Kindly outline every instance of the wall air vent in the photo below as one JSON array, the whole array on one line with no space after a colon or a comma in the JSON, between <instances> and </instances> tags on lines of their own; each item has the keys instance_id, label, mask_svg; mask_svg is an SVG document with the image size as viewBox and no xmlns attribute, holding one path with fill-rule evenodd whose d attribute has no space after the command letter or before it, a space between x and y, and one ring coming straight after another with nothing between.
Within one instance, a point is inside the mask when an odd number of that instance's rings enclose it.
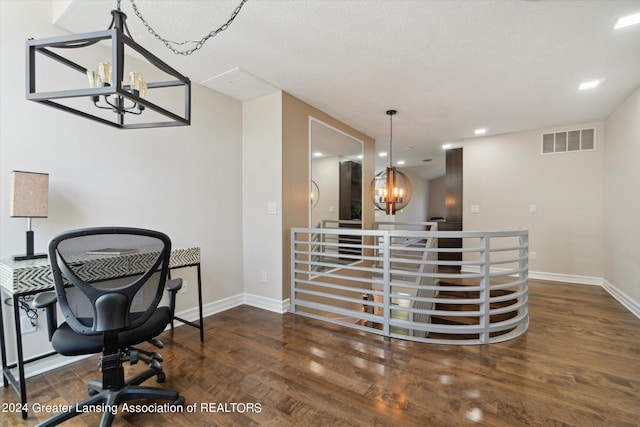
<instances>
[{"instance_id":1,"label":"wall air vent","mask_svg":"<svg viewBox=\"0 0 640 427\"><path fill-rule=\"evenodd\" d=\"M551 154L582 151L595 150L595 128L590 128L588 129L574 130L543 134L542 137L542 154Z\"/></svg>"}]
</instances>

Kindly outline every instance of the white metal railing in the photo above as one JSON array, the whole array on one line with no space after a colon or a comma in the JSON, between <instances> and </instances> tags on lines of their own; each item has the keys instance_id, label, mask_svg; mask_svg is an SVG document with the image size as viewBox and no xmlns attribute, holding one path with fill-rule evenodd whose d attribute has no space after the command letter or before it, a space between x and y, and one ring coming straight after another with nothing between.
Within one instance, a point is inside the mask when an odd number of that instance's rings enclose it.
<instances>
[{"instance_id":1,"label":"white metal railing","mask_svg":"<svg viewBox=\"0 0 640 427\"><path fill-rule=\"evenodd\" d=\"M342 265L351 263L357 260L342 255L337 257L334 254L348 254L361 255L360 246L362 241L360 235L324 233L312 233L310 239L312 243L310 250L313 252L312 259L314 262L312 271L323 271L333 268L332 266L326 266L328 258L328 265L336 262ZM325 219L318 223L319 228L325 229L362 229L362 221L354 220L329 220Z\"/></svg>"},{"instance_id":2,"label":"white metal railing","mask_svg":"<svg viewBox=\"0 0 640 427\"><path fill-rule=\"evenodd\" d=\"M416 223L411 223L413 230L369 230L314 228L293 228L291 234L291 312L386 336L428 342L451 344L480 344L504 341L522 335L528 327L528 231L488 232L447 232L433 231L434 225L422 228L430 231L415 230ZM462 239L462 248L438 248L438 239ZM401 223L394 228L403 228ZM459 259L450 259L457 254Z\"/></svg>"}]
</instances>

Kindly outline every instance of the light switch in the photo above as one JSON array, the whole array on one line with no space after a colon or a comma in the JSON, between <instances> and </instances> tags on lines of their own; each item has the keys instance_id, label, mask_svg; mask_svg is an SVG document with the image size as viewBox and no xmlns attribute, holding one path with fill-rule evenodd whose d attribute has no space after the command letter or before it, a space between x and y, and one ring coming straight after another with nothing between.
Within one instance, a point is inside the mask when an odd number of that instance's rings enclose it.
<instances>
[{"instance_id":1,"label":"light switch","mask_svg":"<svg viewBox=\"0 0 640 427\"><path fill-rule=\"evenodd\" d=\"M537 210L537 206L534 204L530 204L529 207L529 212L531 213L535 213Z\"/></svg>"},{"instance_id":2,"label":"light switch","mask_svg":"<svg viewBox=\"0 0 640 427\"><path fill-rule=\"evenodd\" d=\"M478 205L471 205L471 213L479 213L480 211L480 206Z\"/></svg>"},{"instance_id":3,"label":"light switch","mask_svg":"<svg viewBox=\"0 0 640 427\"><path fill-rule=\"evenodd\" d=\"M276 215L277 213L277 206L276 202L272 202L268 203L268 214L272 215Z\"/></svg>"}]
</instances>

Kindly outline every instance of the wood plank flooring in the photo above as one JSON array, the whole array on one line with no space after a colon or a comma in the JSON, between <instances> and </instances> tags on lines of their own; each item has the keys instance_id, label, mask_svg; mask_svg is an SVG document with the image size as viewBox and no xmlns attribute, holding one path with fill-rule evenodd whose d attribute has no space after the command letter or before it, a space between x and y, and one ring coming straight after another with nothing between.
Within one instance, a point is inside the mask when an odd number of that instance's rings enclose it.
<instances>
[{"instance_id":1,"label":"wood plank flooring","mask_svg":"<svg viewBox=\"0 0 640 427\"><path fill-rule=\"evenodd\" d=\"M244 305L206 319L205 344L200 344L197 329L183 326L163 334L166 380L162 387L178 389L190 405L197 404L193 413L119 413L113 425L122 426L433 426L481 425L486 426L554 425L573 426L640 426L640 321L599 287L530 280L530 328L524 336L508 342L486 346L441 346L383 338L289 314L280 315ZM86 397L86 380L98 376L96 357L28 379L29 404L71 404ZM24 422L18 414L0 413L1 426L33 426L49 414L33 414ZM96 426L100 416L88 412L65 425ZM18 395L10 388L0 389L1 402L18 402ZM225 409L220 403L237 412L206 412L204 408ZM248 404L259 404L260 411L248 411ZM141 367L127 368L132 372Z\"/></svg>"}]
</instances>

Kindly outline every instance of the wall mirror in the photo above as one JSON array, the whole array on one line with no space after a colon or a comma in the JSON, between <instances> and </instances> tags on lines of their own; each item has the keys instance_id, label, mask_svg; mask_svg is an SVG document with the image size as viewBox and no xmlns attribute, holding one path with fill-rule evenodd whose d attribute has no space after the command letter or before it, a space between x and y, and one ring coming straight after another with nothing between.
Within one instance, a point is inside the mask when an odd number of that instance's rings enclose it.
<instances>
[{"instance_id":1,"label":"wall mirror","mask_svg":"<svg viewBox=\"0 0 640 427\"><path fill-rule=\"evenodd\" d=\"M310 155L310 201L311 205L309 223L310 228L362 228L362 205L363 201L362 168L363 145L362 141L310 116L309 133Z\"/></svg>"}]
</instances>

